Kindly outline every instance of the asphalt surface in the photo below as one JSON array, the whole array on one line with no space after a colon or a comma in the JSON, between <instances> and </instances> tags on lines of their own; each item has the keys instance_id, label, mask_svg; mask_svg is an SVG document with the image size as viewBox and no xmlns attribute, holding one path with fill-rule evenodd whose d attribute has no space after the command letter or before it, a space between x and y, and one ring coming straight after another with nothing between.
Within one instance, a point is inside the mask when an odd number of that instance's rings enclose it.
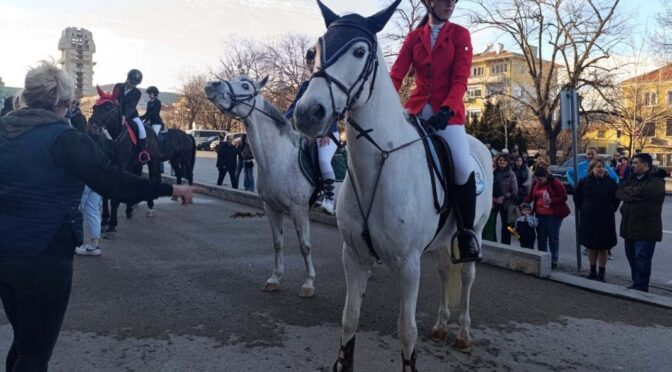
<instances>
[{"instance_id":1,"label":"asphalt surface","mask_svg":"<svg viewBox=\"0 0 672 372\"><path fill-rule=\"evenodd\" d=\"M672 296L672 249L672 196L667 196L663 210L663 241L657 244L653 260L651 282L655 293L667 296ZM579 275L580 273L576 271L577 267L574 218L574 205L569 194L570 199L569 204L572 214L562 221L560 236L560 244L559 269L566 272ZM614 259L607 262L607 279L615 284L630 285L630 269L625 255L623 239L619 237L617 246L612 251ZM195 169L195 180L215 184L218 174L215 165L217 155L213 152L199 151ZM587 256L582 255L582 265L584 273L589 268ZM617 232L620 222L620 211L616 216ZM228 175L224 182L224 186L230 186ZM513 239L512 244L519 247L519 242ZM497 232L498 238L500 229L498 224ZM242 179L239 185L242 189Z\"/></svg>"},{"instance_id":2,"label":"asphalt surface","mask_svg":"<svg viewBox=\"0 0 672 372\"><path fill-rule=\"evenodd\" d=\"M144 217L142 205L132 221L121 220L115 239L102 241L103 254L99 257L76 257L72 296L61 336L52 357L51 371L328 371L336 356L339 326L345 291L340 255L341 243L336 227L312 223L312 243L316 274L316 297L302 300L298 294L305 272L292 225L286 223L286 272L278 292L266 293L259 290L271 273L273 260L270 230L266 218L230 218L237 212L257 212L254 208L201 196L187 209L165 198L157 202L155 218ZM667 371L672 363L672 310L604 296L557 283L479 264L471 302L473 352L464 354L450 347L458 327L453 323L448 342L434 343L428 338L438 309L440 286L431 255L423 258L423 273L418 305L418 368L422 371L626 370ZM365 296L355 354L356 371L400 370L400 344L396 336L399 293L395 276L384 266L375 266ZM11 328L0 311L0 355L6 353L11 339Z\"/></svg>"}]
</instances>

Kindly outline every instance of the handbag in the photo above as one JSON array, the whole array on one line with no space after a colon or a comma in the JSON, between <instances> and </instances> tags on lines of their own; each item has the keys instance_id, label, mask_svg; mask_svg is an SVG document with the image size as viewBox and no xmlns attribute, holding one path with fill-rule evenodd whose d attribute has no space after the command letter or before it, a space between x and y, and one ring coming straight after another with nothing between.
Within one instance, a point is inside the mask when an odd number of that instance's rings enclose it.
<instances>
[{"instance_id":1,"label":"handbag","mask_svg":"<svg viewBox=\"0 0 672 372\"><path fill-rule=\"evenodd\" d=\"M508 225L515 225L516 221L521 215L518 206L512 203L510 203L507 207L507 221L506 221Z\"/></svg>"}]
</instances>

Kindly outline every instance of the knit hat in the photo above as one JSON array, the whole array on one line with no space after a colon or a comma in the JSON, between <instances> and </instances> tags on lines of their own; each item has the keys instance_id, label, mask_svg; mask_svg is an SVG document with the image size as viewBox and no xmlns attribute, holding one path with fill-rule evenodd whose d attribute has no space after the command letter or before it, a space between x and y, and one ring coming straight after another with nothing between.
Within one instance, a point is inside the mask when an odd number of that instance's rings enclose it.
<instances>
[{"instance_id":1,"label":"knit hat","mask_svg":"<svg viewBox=\"0 0 672 372\"><path fill-rule=\"evenodd\" d=\"M530 205L530 204L525 203L521 203L519 206L519 208L521 212L525 209L530 209L530 210L532 209Z\"/></svg>"}]
</instances>

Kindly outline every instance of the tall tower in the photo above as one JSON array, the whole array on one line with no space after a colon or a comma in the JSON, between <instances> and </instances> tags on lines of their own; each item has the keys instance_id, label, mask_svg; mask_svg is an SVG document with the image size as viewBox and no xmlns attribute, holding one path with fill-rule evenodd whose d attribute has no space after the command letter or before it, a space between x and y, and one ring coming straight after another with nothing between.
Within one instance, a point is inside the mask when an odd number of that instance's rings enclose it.
<instances>
[{"instance_id":1,"label":"tall tower","mask_svg":"<svg viewBox=\"0 0 672 372\"><path fill-rule=\"evenodd\" d=\"M65 70L73 79L75 83L75 93L78 98L93 91L93 67L95 64L93 61L93 53L95 53L95 45L90 31L82 28L68 27L63 31L60 39L58 49L63 53L59 61Z\"/></svg>"}]
</instances>

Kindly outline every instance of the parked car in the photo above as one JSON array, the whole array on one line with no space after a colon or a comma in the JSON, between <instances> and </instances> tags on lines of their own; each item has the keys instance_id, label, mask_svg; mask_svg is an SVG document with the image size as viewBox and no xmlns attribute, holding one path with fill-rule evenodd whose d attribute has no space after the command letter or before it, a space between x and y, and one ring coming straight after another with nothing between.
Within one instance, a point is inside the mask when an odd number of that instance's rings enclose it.
<instances>
[{"instance_id":1,"label":"parked car","mask_svg":"<svg viewBox=\"0 0 672 372\"><path fill-rule=\"evenodd\" d=\"M569 183L567 176L567 171L574 166L573 159L572 155L560 165L552 165L549 167L549 171L553 176L561 181L565 187L568 193L573 193L573 187ZM577 154L577 158L579 163L586 161L586 153ZM598 156L607 162L609 161L611 157L605 154L598 154Z\"/></svg>"},{"instance_id":2,"label":"parked car","mask_svg":"<svg viewBox=\"0 0 672 372\"><path fill-rule=\"evenodd\" d=\"M196 141L196 146L197 150L208 151L210 150L210 147L213 142L218 142L219 140L219 136L213 136L204 138L200 141Z\"/></svg>"}]
</instances>

